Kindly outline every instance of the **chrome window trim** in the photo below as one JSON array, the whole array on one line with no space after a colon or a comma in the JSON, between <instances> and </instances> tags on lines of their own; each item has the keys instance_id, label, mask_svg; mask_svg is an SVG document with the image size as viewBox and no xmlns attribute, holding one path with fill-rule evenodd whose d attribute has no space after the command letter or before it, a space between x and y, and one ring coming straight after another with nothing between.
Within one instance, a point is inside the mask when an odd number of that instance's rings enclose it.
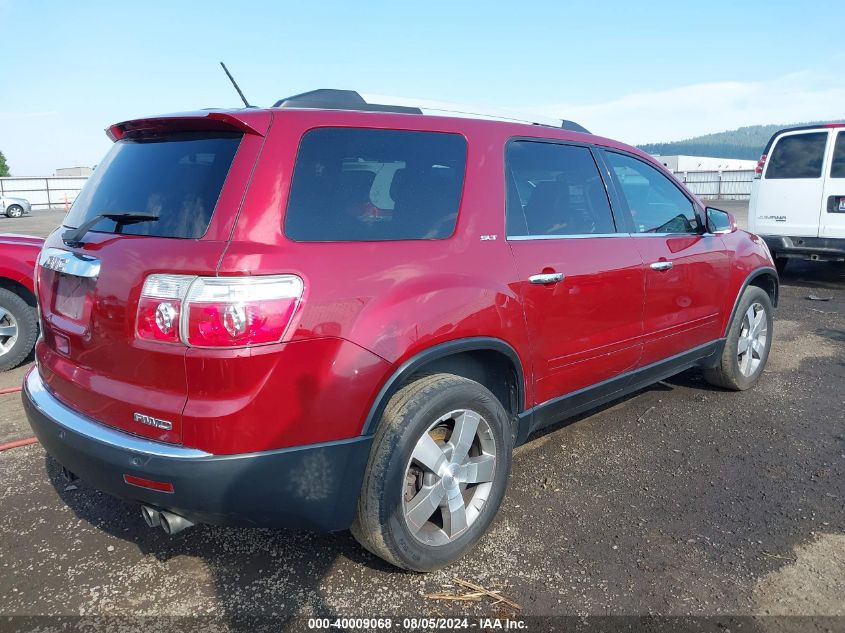
<instances>
[{"instance_id":1,"label":"chrome window trim","mask_svg":"<svg viewBox=\"0 0 845 633\"><path fill-rule=\"evenodd\" d=\"M617 233L595 234L579 234L565 235L507 236L505 240L512 241L544 240L565 239L609 238L633 237L637 238L654 237L686 237L708 235L696 232L694 233Z\"/></svg>"},{"instance_id":2,"label":"chrome window trim","mask_svg":"<svg viewBox=\"0 0 845 633\"><path fill-rule=\"evenodd\" d=\"M598 238L611 238L628 237L628 233L607 233L605 234L583 234L561 235L544 235L512 236L507 236L505 240L512 241L542 240L565 239L575 239Z\"/></svg>"},{"instance_id":3,"label":"chrome window trim","mask_svg":"<svg viewBox=\"0 0 845 633\"><path fill-rule=\"evenodd\" d=\"M24 386L26 393L34 407L59 427L83 436L91 440L117 448L141 454L161 457L193 459L213 456L201 450L177 446L171 446L158 442L141 438L109 428L85 417L63 404L50 393L42 380L36 366L26 375Z\"/></svg>"},{"instance_id":4,"label":"chrome window trim","mask_svg":"<svg viewBox=\"0 0 845 633\"><path fill-rule=\"evenodd\" d=\"M39 258L39 265L43 268L45 268L68 275L85 278L97 278L100 272L101 264L100 260L92 256L79 254L51 247L42 249Z\"/></svg>"},{"instance_id":5,"label":"chrome window trim","mask_svg":"<svg viewBox=\"0 0 845 633\"><path fill-rule=\"evenodd\" d=\"M651 233L647 232L641 233L630 233L631 237L680 237L701 236L705 234L697 232L666 233Z\"/></svg>"}]
</instances>

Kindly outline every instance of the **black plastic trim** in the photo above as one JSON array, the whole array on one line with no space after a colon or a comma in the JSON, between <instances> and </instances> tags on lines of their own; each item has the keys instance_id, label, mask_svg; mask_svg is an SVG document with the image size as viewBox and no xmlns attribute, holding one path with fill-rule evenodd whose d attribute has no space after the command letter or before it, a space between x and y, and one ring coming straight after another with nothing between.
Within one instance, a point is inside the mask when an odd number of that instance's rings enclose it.
<instances>
[{"instance_id":1,"label":"black plastic trim","mask_svg":"<svg viewBox=\"0 0 845 633\"><path fill-rule=\"evenodd\" d=\"M136 451L126 447L99 441L54 420L36 406L25 388L22 394L23 405L31 426L43 447L57 462L94 488L121 499L143 503L173 512L194 522L221 525L294 528L327 531L347 530L353 520L373 438L369 436L255 453L190 457L178 457ZM129 484L123 479L126 474L156 481L173 483L173 493L161 492Z\"/></svg>"},{"instance_id":2,"label":"black plastic trim","mask_svg":"<svg viewBox=\"0 0 845 633\"><path fill-rule=\"evenodd\" d=\"M318 89L281 99L274 104L273 108L299 108L339 110L372 111L411 114L422 114L422 110L414 107L368 103L358 92L350 90L328 89Z\"/></svg>"},{"instance_id":3,"label":"black plastic trim","mask_svg":"<svg viewBox=\"0 0 845 633\"><path fill-rule=\"evenodd\" d=\"M362 435L372 435L383 411L392 395L402 382L429 362L463 352L488 350L502 353L510 359L517 373L517 401L520 412L525 405L524 382L524 374L521 361L515 349L503 340L490 337L471 337L446 342L424 350L406 361L395 371L382 387L376 397L365 420L362 431Z\"/></svg>"},{"instance_id":4,"label":"black plastic trim","mask_svg":"<svg viewBox=\"0 0 845 633\"><path fill-rule=\"evenodd\" d=\"M718 339L688 351L650 365L646 366L543 403L519 415L519 431L517 437L517 444L524 443L533 432L630 394L692 367L699 366L708 367L713 366L720 356L725 344L725 339Z\"/></svg>"},{"instance_id":5,"label":"black plastic trim","mask_svg":"<svg viewBox=\"0 0 845 633\"><path fill-rule=\"evenodd\" d=\"M769 267L762 267L756 269L749 274L744 281L738 292L728 321L725 330L725 336L727 336L727 330L732 322L740 301L742 295L744 291L751 283L755 279L763 275L769 275L773 277L775 282L775 295L772 302L773 307L777 307L779 296L779 277L775 268Z\"/></svg>"},{"instance_id":6,"label":"black plastic trim","mask_svg":"<svg viewBox=\"0 0 845 633\"><path fill-rule=\"evenodd\" d=\"M842 261L845 257L845 238L827 238L796 236L780 236L760 235L766 243L774 257L801 258L830 261Z\"/></svg>"}]
</instances>

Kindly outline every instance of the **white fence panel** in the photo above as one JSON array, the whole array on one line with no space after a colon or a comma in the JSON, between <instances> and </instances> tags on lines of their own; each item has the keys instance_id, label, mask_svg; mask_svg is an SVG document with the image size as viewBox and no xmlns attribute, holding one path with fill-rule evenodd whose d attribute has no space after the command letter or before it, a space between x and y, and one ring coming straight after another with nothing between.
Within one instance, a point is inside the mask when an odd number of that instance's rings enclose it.
<instances>
[{"instance_id":1,"label":"white fence panel","mask_svg":"<svg viewBox=\"0 0 845 633\"><path fill-rule=\"evenodd\" d=\"M745 200L750 198L752 184L755 174L754 170L737 170L735 171L697 171L675 172L675 176L689 188L695 194L703 198L737 200Z\"/></svg>"},{"instance_id":2,"label":"white fence panel","mask_svg":"<svg viewBox=\"0 0 845 633\"><path fill-rule=\"evenodd\" d=\"M52 208L62 208L71 205L88 179L84 177L26 177L22 178L10 177L0 178L0 194L27 199L32 205L34 210Z\"/></svg>"}]
</instances>

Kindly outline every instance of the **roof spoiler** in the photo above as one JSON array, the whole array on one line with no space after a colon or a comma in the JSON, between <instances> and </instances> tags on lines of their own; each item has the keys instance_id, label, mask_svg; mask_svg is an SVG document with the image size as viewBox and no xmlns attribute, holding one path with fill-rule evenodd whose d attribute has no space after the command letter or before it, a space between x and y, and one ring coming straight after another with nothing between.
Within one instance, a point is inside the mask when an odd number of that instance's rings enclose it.
<instances>
[{"instance_id":1,"label":"roof spoiler","mask_svg":"<svg viewBox=\"0 0 845 633\"><path fill-rule=\"evenodd\" d=\"M140 136L175 130L184 131L235 131L262 136L266 133L266 125L256 125L259 121L251 121L227 112L213 111L209 112L197 112L158 116L154 117L127 121L115 124L106 129L106 133L113 142L127 137Z\"/></svg>"}]
</instances>

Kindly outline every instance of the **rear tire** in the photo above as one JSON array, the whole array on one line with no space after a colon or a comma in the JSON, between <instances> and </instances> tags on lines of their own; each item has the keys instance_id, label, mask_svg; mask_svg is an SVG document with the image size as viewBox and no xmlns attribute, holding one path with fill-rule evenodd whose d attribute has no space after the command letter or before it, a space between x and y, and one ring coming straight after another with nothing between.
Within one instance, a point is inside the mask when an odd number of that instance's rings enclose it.
<instances>
[{"instance_id":1,"label":"rear tire","mask_svg":"<svg viewBox=\"0 0 845 633\"><path fill-rule=\"evenodd\" d=\"M0 371L8 370L17 366L28 357L36 342L38 331L38 324L34 308L30 306L18 295L6 289L0 289Z\"/></svg>"},{"instance_id":2,"label":"rear tire","mask_svg":"<svg viewBox=\"0 0 845 633\"><path fill-rule=\"evenodd\" d=\"M513 435L509 416L494 395L479 383L452 374L435 374L419 378L399 390L389 401L376 432L352 530L353 535L367 550L398 567L423 572L435 570L457 560L475 545L493 521L504 496L510 471Z\"/></svg>"},{"instance_id":3,"label":"rear tire","mask_svg":"<svg viewBox=\"0 0 845 633\"><path fill-rule=\"evenodd\" d=\"M776 257L774 260L776 269L779 275L782 275L789 261L789 258L781 257Z\"/></svg>"},{"instance_id":4,"label":"rear tire","mask_svg":"<svg viewBox=\"0 0 845 633\"><path fill-rule=\"evenodd\" d=\"M19 205L12 205L6 208L6 216L9 218L20 218L23 214L23 208Z\"/></svg>"},{"instance_id":5,"label":"rear tire","mask_svg":"<svg viewBox=\"0 0 845 633\"><path fill-rule=\"evenodd\" d=\"M744 290L729 327L724 349L717 367L704 370L704 377L710 384L730 390L745 390L754 386L759 380L765 367L771 347L773 331L773 309L769 295L761 287L749 286Z\"/></svg>"}]
</instances>

